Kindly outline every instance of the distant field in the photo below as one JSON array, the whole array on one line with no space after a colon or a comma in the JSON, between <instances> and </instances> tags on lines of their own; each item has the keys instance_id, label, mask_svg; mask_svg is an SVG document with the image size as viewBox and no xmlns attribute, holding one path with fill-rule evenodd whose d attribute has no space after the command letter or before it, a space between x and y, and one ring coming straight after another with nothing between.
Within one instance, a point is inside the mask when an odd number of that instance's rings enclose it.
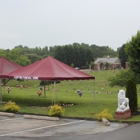
<instances>
[{"instance_id":1,"label":"distant field","mask_svg":"<svg viewBox=\"0 0 140 140\"><path fill-rule=\"evenodd\" d=\"M41 81L27 81L19 82L15 80L10 81L7 85L7 86L2 88L3 96L3 101L5 101L6 102L10 100L15 101L17 105L19 105L20 109L20 113L28 113L39 114L48 115L49 108L52 104L53 98L55 103L62 102L66 105L66 104L71 103L69 104L73 106L64 106L65 110L64 116L68 117L89 118L96 119L95 114L99 113L106 108L108 108L110 113L114 116L114 114L117 108L117 94L118 90L123 89L125 90L125 86L124 88L116 86L114 87L110 87L108 81L107 82L108 77L115 75L119 70L97 71L92 71L86 70L85 72L93 76L95 76L95 80L63 81L62 80L60 84L55 84L55 88L56 90L54 93L53 88L54 85L46 86L49 90L46 90L46 99L43 92L41 96L39 97L37 93L37 91L39 88L39 82ZM132 118L126 120L140 121L140 116L133 116ZM24 88L20 90L20 89L16 87L16 84L23 85L23 88L26 84L28 87L28 89ZM9 94L7 93L6 89L9 84L11 86L11 90ZM81 98L76 91L79 90L83 93ZM0 110L3 110L4 105L0 105ZM140 105L140 97L138 93L138 95L139 107ZM139 92L139 86L138 88L138 92Z\"/></svg>"}]
</instances>

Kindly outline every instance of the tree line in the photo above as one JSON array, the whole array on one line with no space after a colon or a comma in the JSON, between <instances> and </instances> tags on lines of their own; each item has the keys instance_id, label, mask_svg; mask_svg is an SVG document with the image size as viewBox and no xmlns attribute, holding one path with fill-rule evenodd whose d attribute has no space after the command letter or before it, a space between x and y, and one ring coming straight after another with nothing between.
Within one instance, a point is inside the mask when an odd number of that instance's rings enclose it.
<instances>
[{"instance_id":1,"label":"tree line","mask_svg":"<svg viewBox=\"0 0 140 140\"><path fill-rule=\"evenodd\" d=\"M89 68L89 65L93 66L96 59L100 57L107 57L108 55L111 57L116 57L118 56L118 52L115 51L107 46L104 46L90 45L82 43L81 44L77 43L73 43L73 44L64 45L62 46L58 45L51 47L46 46L43 48L40 47L30 48L27 46L20 45L16 46L12 49L0 49L0 56L2 56L23 66L25 66L35 62L44 58L48 56L51 56L70 66L74 67L85 68Z\"/></svg>"}]
</instances>

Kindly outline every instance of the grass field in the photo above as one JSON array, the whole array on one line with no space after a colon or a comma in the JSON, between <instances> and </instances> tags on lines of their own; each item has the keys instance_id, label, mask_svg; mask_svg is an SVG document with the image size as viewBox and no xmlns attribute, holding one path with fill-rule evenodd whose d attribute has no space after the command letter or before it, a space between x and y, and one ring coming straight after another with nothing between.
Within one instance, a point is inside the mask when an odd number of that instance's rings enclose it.
<instances>
[{"instance_id":1,"label":"grass field","mask_svg":"<svg viewBox=\"0 0 140 140\"><path fill-rule=\"evenodd\" d=\"M39 82L41 81L27 81L19 82L15 80L11 80L2 90L3 95L2 96L4 101L6 102L10 100L15 102L20 108L19 114L20 113L26 113L37 114L48 115L49 108L52 104L52 99L54 99L55 103L62 102L66 105L63 107L65 110L64 116L68 117L83 118L87 119L88 118L92 119L96 119L95 114L99 113L106 108L108 108L109 113L110 113L114 116L115 112L117 108L117 96L118 90L123 89L125 90L125 86L124 88L116 86L114 87L110 87L108 82L107 79L111 76L115 75L119 70L110 70L106 71L94 71L92 72L88 71L85 73L95 76L95 80L63 81L62 80L60 84L55 84L55 89L58 91L53 92L53 87L54 85L49 85L51 86L45 88L49 88L50 89L46 91L46 97L45 99L44 93L39 97L37 93L37 92L39 88ZM138 114L137 116L133 116L129 119L125 120L126 121L140 121L140 117ZM29 89L23 88L24 89L17 88L15 85L18 84L22 84L23 86L27 85ZM11 90L9 94L7 93L6 89L9 84L11 86ZM139 86L138 88L137 86L138 92L138 105L140 106ZM80 98L77 92L75 91L79 90L83 93L81 97ZM4 105L5 104L1 104L0 106L0 110L3 111ZM70 106L66 106L69 102ZM108 95L107 93L108 90Z\"/></svg>"}]
</instances>

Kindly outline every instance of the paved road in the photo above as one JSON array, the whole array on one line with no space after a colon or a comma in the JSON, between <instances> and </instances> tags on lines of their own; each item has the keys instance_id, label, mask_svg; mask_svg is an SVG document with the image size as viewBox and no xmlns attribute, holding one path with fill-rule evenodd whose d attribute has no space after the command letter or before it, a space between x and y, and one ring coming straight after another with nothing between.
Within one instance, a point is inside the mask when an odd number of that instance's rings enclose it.
<instances>
[{"instance_id":1,"label":"paved road","mask_svg":"<svg viewBox=\"0 0 140 140\"><path fill-rule=\"evenodd\" d=\"M79 135L81 136L77 135L73 135L65 136L66 135L60 136L51 136L39 137L33 138L35 137L26 138L28 137L0 137L0 140L139 140L140 138L140 123L136 124L134 124L130 126L123 128L112 131L107 132L103 133L93 134Z\"/></svg>"},{"instance_id":2,"label":"paved road","mask_svg":"<svg viewBox=\"0 0 140 140\"><path fill-rule=\"evenodd\" d=\"M28 119L24 119L22 115L18 115L13 118L9 118L2 116L0 116L0 140L73 140L93 140L126 140L139 140L140 132L140 123L136 124L129 125L127 124L111 123L111 126L105 126L102 122L94 121L81 120L67 119L62 119L58 121L48 121L44 120Z\"/></svg>"}]
</instances>

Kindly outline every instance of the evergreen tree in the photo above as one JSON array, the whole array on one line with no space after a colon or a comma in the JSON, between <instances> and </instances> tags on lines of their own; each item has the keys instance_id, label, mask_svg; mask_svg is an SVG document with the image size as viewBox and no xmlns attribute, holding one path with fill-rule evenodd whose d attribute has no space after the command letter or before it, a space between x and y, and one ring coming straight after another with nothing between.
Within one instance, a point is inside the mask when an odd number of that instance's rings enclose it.
<instances>
[{"instance_id":1,"label":"evergreen tree","mask_svg":"<svg viewBox=\"0 0 140 140\"><path fill-rule=\"evenodd\" d=\"M129 104L131 111L131 112L135 113L133 112L137 112L138 106L137 92L136 83L135 79L133 77L131 78L127 81L126 88L126 97L129 98Z\"/></svg>"},{"instance_id":2,"label":"evergreen tree","mask_svg":"<svg viewBox=\"0 0 140 140\"><path fill-rule=\"evenodd\" d=\"M65 63L66 63L66 57L65 52L63 47L59 46L59 48L58 46L55 53L55 57L54 55L55 59L57 59L62 62Z\"/></svg>"}]
</instances>

